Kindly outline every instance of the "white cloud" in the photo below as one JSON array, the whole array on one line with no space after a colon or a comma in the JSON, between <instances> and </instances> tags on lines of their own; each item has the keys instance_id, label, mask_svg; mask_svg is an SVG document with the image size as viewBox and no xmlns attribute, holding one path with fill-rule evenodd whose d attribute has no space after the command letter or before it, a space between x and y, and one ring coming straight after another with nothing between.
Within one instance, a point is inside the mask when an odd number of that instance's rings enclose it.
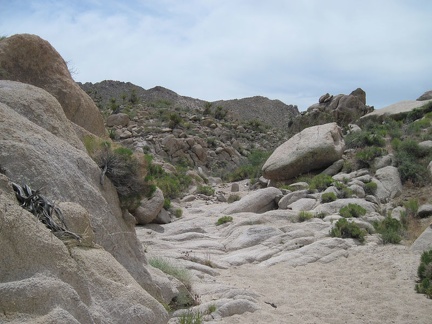
<instances>
[{"instance_id":1,"label":"white cloud","mask_svg":"<svg viewBox=\"0 0 432 324\"><path fill-rule=\"evenodd\" d=\"M3 16L0 12L0 33L9 34L27 32L34 33L49 41L66 60L71 60L79 74L74 77L79 81L100 81L106 79L129 81L146 88L161 85L182 94L207 100L229 99L257 95L262 95L291 104L298 104L304 110L324 93L348 93L360 86L368 93L368 103L379 108L399 100L414 99L424 91L432 89L430 74L432 69L430 36L432 31L429 17L432 12L432 3L425 1L362 1L320 0L290 1L277 0L261 1L231 0L185 1L164 0L160 1L138 0L124 2L95 0L70 2L61 1L37 1L33 7L23 7L23 1L18 1Z\"/></svg>"}]
</instances>

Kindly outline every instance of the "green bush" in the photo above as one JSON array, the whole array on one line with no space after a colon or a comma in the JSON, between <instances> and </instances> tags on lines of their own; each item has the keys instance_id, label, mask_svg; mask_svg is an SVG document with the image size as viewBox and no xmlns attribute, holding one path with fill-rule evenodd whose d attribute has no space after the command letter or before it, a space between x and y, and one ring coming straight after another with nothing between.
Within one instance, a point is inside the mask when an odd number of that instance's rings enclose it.
<instances>
[{"instance_id":1,"label":"green bush","mask_svg":"<svg viewBox=\"0 0 432 324\"><path fill-rule=\"evenodd\" d=\"M362 243L363 243L365 239L364 238L366 234L365 230L360 228L356 223L350 222L346 219L342 218L337 221L335 225L330 232L330 236L334 237L347 238L352 238L360 240L358 241Z\"/></svg>"},{"instance_id":2,"label":"green bush","mask_svg":"<svg viewBox=\"0 0 432 324\"><path fill-rule=\"evenodd\" d=\"M417 199L410 199L404 203L404 206L406 210L407 215L413 217L416 215L419 207L419 203Z\"/></svg>"},{"instance_id":3,"label":"green bush","mask_svg":"<svg viewBox=\"0 0 432 324\"><path fill-rule=\"evenodd\" d=\"M192 181L192 178L186 174L187 168L177 167L175 173L169 173L165 172L163 168L159 165L152 163L153 157L148 154L145 157L148 167L148 172L146 176L146 181L153 184L161 189L165 196L163 197L173 199L177 198L188 188Z\"/></svg>"},{"instance_id":4,"label":"green bush","mask_svg":"<svg viewBox=\"0 0 432 324\"><path fill-rule=\"evenodd\" d=\"M339 194L338 197L341 198L351 198L353 194L353 192L350 188L345 185L339 190Z\"/></svg>"},{"instance_id":5,"label":"green bush","mask_svg":"<svg viewBox=\"0 0 432 324\"><path fill-rule=\"evenodd\" d=\"M199 185L197 189L197 193L200 194L206 195L207 196L211 196L213 195L215 191L212 187L203 185Z\"/></svg>"},{"instance_id":6,"label":"green bush","mask_svg":"<svg viewBox=\"0 0 432 324\"><path fill-rule=\"evenodd\" d=\"M300 211L299 216L298 214L298 218L299 222L303 222L307 220L311 219L315 216L310 212L304 211Z\"/></svg>"},{"instance_id":7,"label":"green bush","mask_svg":"<svg viewBox=\"0 0 432 324\"><path fill-rule=\"evenodd\" d=\"M238 181L246 179L257 179L261 174L261 169L265 162L267 160L271 153L269 152L256 149L253 149L247 157L247 162L236 169L231 173L227 175L227 180L231 182Z\"/></svg>"},{"instance_id":8,"label":"green bush","mask_svg":"<svg viewBox=\"0 0 432 324\"><path fill-rule=\"evenodd\" d=\"M360 167L370 167L373 160L377 157L384 155L386 151L383 149L379 147L373 146L369 146L364 148L363 148L357 152L355 156Z\"/></svg>"},{"instance_id":9,"label":"green bush","mask_svg":"<svg viewBox=\"0 0 432 324\"><path fill-rule=\"evenodd\" d=\"M176 208L173 213L176 218L181 218L183 213L183 210L180 208Z\"/></svg>"},{"instance_id":10,"label":"green bush","mask_svg":"<svg viewBox=\"0 0 432 324\"><path fill-rule=\"evenodd\" d=\"M380 234L383 242L383 244L396 244L400 243L401 239L402 229L402 224L396 219L390 217L386 217L383 221L379 222L374 222L374 227L376 231Z\"/></svg>"},{"instance_id":11,"label":"green bush","mask_svg":"<svg viewBox=\"0 0 432 324\"><path fill-rule=\"evenodd\" d=\"M336 200L337 198L336 194L332 192L330 192L322 194L321 198L321 202L324 203L326 203L331 202Z\"/></svg>"},{"instance_id":12,"label":"green bush","mask_svg":"<svg viewBox=\"0 0 432 324\"><path fill-rule=\"evenodd\" d=\"M341 208L340 207L339 214L342 216L346 218L357 217L363 216L367 213L366 209L357 204L355 204L349 203L349 204Z\"/></svg>"},{"instance_id":13,"label":"green bush","mask_svg":"<svg viewBox=\"0 0 432 324\"><path fill-rule=\"evenodd\" d=\"M216 224L217 226L220 225L230 222L234 221L233 220L233 217L229 216L222 216L224 217L220 217L217 221Z\"/></svg>"},{"instance_id":14,"label":"green bush","mask_svg":"<svg viewBox=\"0 0 432 324\"><path fill-rule=\"evenodd\" d=\"M309 189L311 190L315 190L322 191L326 189L330 186L332 185L333 181L334 181L332 177L326 174L320 174L312 178L309 184Z\"/></svg>"},{"instance_id":15,"label":"green bush","mask_svg":"<svg viewBox=\"0 0 432 324\"><path fill-rule=\"evenodd\" d=\"M180 125L183 121L183 119L176 113L171 113L169 116L169 128L173 129Z\"/></svg>"},{"instance_id":16,"label":"green bush","mask_svg":"<svg viewBox=\"0 0 432 324\"><path fill-rule=\"evenodd\" d=\"M407 133L413 135L418 135L425 129L429 128L431 123L430 119L426 118L424 118L413 122L408 126Z\"/></svg>"},{"instance_id":17,"label":"green bush","mask_svg":"<svg viewBox=\"0 0 432 324\"><path fill-rule=\"evenodd\" d=\"M240 200L240 196L236 194L230 194L227 200L228 203L232 203L236 201Z\"/></svg>"},{"instance_id":18,"label":"green bush","mask_svg":"<svg viewBox=\"0 0 432 324\"><path fill-rule=\"evenodd\" d=\"M425 157L428 153L428 149L422 148L424 147L419 146L418 142L412 139L407 139L399 143L397 148L399 152L404 152L413 157L414 158L420 158Z\"/></svg>"},{"instance_id":19,"label":"green bush","mask_svg":"<svg viewBox=\"0 0 432 324\"><path fill-rule=\"evenodd\" d=\"M163 208L166 210L169 210L171 206L171 200L168 198L164 198Z\"/></svg>"},{"instance_id":20,"label":"green bush","mask_svg":"<svg viewBox=\"0 0 432 324\"><path fill-rule=\"evenodd\" d=\"M221 120L225 118L227 114L227 110L220 106L217 106L215 110L214 116L217 120Z\"/></svg>"},{"instance_id":21,"label":"green bush","mask_svg":"<svg viewBox=\"0 0 432 324\"><path fill-rule=\"evenodd\" d=\"M407 183L405 182L410 181L413 183L418 185L422 185L426 183L430 178L428 170L426 165L420 163L419 159L412 155L408 152L400 150L395 155L397 167L400 174L401 179L402 183Z\"/></svg>"},{"instance_id":22,"label":"green bush","mask_svg":"<svg viewBox=\"0 0 432 324\"><path fill-rule=\"evenodd\" d=\"M113 150L110 146L106 146L96 151L91 155L101 170L100 181L103 186L105 177L105 176L110 179L110 180L116 189L120 199L121 207L130 210L137 208L143 196L148 196L152 190L152 187L150 183L146 183L141 173L138 160L132 155L130 150L125 148L116 148Z\"/></svg>"},{"instance_id":23,"label":"green bush","mask_svg":"<svg viewBox=\"0 0 432 324\"><path fill-rule=\"evenodd\" d=\"M428 250L430 251L426 251L421 255L420 264L418 268L417 274L419 278L418 284L416 284L415 288L418 293L426 294L428 298L432 298L432 250Z\"/></svg>"},{"instance_id":24,"label":"green bush","mask_svg":"<svg viewBox=\"0 0 432 324\"><path fill-rule=\"evenodd\" d=\"M351 133L346 135L345 138L345 142L347 147L350 148L363 148L369 146L377 146L382 147L385 145L385 141L383 137L380 135L367 130L362 130L360 131Z\"/></svg>"},{"instance_id":25,"label":"green bush","mask_svg":"<svg viewBox=\"0 0 432 324\"><path fill-rule=\"evenodd\" d=\"M365 189L364 187L366 194L372 195L375 194L375 193L377 189L377 183L371 181L365 184Z\"/></svg>"}]
</instances>

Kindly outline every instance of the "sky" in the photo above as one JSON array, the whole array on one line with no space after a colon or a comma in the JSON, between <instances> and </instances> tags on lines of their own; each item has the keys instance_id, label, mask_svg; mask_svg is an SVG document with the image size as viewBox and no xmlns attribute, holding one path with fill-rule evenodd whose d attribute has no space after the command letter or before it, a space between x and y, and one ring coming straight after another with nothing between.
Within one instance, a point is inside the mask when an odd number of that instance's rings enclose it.
<instances>
[{"instance_id":1,"label":"sky","mask_svg":"<svg viewBox=\"0 0 432 324\"><path fill-rule=\"evenodd\" d=\"M259 95L296 105L302 111L318 101L322 94L348 94L360 86L367 94L367 104L379 109L401 100L415 100L426 91L432 90L432 0L171 0L0 0L0 37L21 33L35 34L48 41L68 63L75 81L92 83L108 80L131 82L146 89L161 85L182 95L209 101L237 99Z\"/></svg>"}]
</instances>

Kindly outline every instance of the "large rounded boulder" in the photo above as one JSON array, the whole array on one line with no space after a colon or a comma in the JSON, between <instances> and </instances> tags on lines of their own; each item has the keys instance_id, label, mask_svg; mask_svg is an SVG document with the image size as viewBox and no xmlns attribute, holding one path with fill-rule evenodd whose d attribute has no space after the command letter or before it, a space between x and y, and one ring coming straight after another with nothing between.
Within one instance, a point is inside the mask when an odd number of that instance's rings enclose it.
<instances>
[{"instance_id":1,"label":"large rounded boulder","mask_svg":"<svg viewBox=\"0 0 432 324\"><path fill-rule=\"evenodd\" d=\"M18 34L6 38L0 41L0 79L16 81L33 85L41 88L45 90L55 97L61 105L68 119L90 132L98 136L106 136L103 118L98 108L92 100L79 86L73 79L66 63L60 55L50 44L50 43L35 35L25 34Z\"/></svg>"},{"instance_id":2,"label":"large rounded boulder","mask_svg":"<svg viewBox=\"0 0 432 324\"><path fill-rule=\"evenodd\" d=\"M265 163L262 169L265 178L278 181L288 180L304 173L325 168L341 158L344 150L345 146L341 130L336 123L327 123L329 124L320 125L307 128L293 136L287 141L277 148Z\"/></svg>"}]
</instances>

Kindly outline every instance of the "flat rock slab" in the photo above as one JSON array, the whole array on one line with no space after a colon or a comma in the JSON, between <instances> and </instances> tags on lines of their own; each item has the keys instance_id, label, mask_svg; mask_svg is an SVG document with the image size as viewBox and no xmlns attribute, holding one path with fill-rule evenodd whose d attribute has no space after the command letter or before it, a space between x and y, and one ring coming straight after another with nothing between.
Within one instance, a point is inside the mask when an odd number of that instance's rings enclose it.
<instances>
[{"instance_id":1,"label":"flat rock slab","mask_svg":"<svg viewBox=\"0 0 432 324\"><path fill-rule=\"evenodd\" d=\"M380 109L378 109L360 118L362 119L373 118L377 118L381 117L385 115L393 116L405 114L428 103L432 101L432 100L419 101L413 100L408 100L406 101L401 101Z\"/></svg>"}]
</instances>

